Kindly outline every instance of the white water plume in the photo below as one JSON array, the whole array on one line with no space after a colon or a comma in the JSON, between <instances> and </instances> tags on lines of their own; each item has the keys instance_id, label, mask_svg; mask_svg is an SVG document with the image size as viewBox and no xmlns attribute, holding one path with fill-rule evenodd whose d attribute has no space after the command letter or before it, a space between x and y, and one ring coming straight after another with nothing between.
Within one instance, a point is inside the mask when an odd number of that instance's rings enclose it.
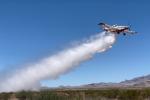
<instances>
[{"instance_id":1,"label":"white water plume","mask_svg":"<svg viewBox=\"0 0 150 100\"><path fill-rule=\"evenodd\" d=\"M112 45L115 41L115 34L102 32L102 33L97 35L93 37L93 36L88 40L76 46L72 47L69 48L63 51L58 52L58 53L48 57L40 60L40 61L26 66L16 72L12 74L0 81L0 92L5 92L16 91L27 90L36 89L41 86L39 85L42 80L51 79L56 78L65 73L71 70L77 66L79 64L84 61L89 59L89 58L93 57L94 54L99 52L103 52L108 49L112 47Z\"/></svg>"}]
</instances>

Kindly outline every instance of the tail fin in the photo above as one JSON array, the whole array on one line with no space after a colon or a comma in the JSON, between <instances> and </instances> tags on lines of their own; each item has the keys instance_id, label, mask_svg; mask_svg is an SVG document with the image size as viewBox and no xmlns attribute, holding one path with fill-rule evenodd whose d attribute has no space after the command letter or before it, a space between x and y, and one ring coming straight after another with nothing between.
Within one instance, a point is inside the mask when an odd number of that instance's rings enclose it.
<instances>
[{"instance_id":1,"label":"tail fin","mask_svg":"<svg viewBox=\"0 0 150 100\"><path fill-rule=\"evenodd\" d=\"M105 23L100 23L97 25L105 25Z\"/></svg>"},{"instance_id":2,"label":"tail fin","mask_svg":"<svg viewBox=\"0 0 150 100\"><path fill-rule=\"evenodd\" d=\"M99 23L98 25L99 25L103 28L110 28L111 26L107 24L103 23Z\"/></svg>"}]
</instances>

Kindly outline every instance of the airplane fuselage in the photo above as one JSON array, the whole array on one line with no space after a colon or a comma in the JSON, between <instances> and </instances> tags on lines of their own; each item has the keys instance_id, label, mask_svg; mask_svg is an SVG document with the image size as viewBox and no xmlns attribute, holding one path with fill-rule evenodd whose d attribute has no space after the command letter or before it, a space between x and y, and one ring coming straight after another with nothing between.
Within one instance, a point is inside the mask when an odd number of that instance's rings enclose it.
<instances>
[{"instance_id":1,"label":"airplane fuselage","mask_svg":"<svg viewBox=\"0 0 150 100\"><path fill-rule=\"evenodd\" d=\"M113 26L109 28L105 27L107 28L104 28L105 31L114 33L118 33L119 35L119 33L129 31L129 27L121 26L117 26L113 27Z\"/></svg>"},{"instance_id":2,"label":"airplane fuselage","mask_svg":"<svg viewBox=\"0 0 150 100\"><path fill-rule=\"evenodd\" d=\"M130 27L129 26L125 26L113 25L109 25L104 23L100 23L97 25L100 25L104 31L109 32L116 34L124 33L122 34L125 35L127 34L125 33L133 34L138 32L133 31L130 31Z\"/></svg>"}]
</instances>

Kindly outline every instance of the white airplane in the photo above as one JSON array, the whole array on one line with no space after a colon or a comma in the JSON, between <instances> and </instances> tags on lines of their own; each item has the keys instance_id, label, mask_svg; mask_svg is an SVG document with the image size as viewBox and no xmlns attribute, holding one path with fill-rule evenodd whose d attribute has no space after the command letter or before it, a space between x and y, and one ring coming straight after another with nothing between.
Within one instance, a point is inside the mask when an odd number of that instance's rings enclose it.
<instances>
[{"instance_id":1,"label":"white airplane","mask_svg":"<svg viewBox=\"0 0 150 100\"><path fill-rule=\"evenodd\" d=\"M97 25L100 25L104 31L109 32L116 34L124 33L122 34L125 35L126 35L126 33L130 34L134 34L138 32L132 31L130 30L130 26L124 26L112 25L112 26L104 23L100 23Z\"/></svg>"}]
</instances>

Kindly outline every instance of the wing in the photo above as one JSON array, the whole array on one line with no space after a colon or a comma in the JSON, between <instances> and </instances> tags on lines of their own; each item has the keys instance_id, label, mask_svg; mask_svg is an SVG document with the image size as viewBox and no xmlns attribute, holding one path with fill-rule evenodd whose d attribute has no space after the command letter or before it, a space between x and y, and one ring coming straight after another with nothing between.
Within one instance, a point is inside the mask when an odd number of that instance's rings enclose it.
<instances>
[{"instance_id":1,"label":"wing","mask_svg":"<svg viewBox=\"0 0 150 100\"><path fill-rule=\"evenodd\" d=\"M132 31L126 31L126 33L132 34L136 34L138 32Z\"/></svg>"}]
</instances>

